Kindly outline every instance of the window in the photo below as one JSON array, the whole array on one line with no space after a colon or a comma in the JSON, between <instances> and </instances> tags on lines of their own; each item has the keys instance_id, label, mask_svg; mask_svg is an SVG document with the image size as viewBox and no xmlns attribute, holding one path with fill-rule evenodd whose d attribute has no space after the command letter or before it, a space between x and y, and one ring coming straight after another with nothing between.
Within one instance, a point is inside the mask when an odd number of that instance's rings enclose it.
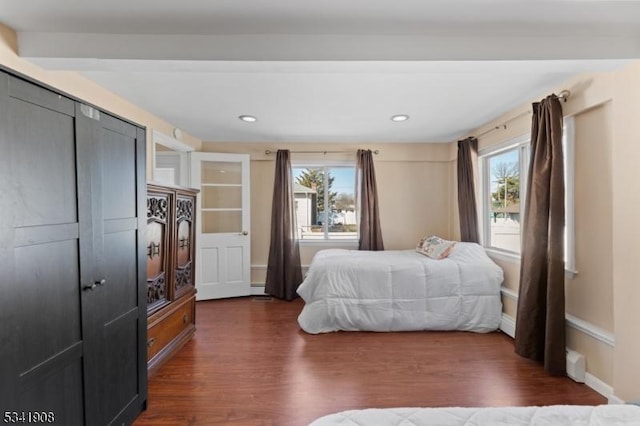
<instances>
[{"instance_id":1,"label":"window","mask_svg":"<svg viewBox=\"0 0 640 426\"><path fill-rule=\"evenodd\" d=\"M355 195L356 170L354 166L293 166L294 197L296 202L296 223L299 239L304 240L358 240L358 232Z\"/></svg>"},{"instance_id":2,"label":"window","mask_svg":"<svg viewBox=\"0 0 640 426\"><path fill-rule=\"evenodd\" d=\"M523 205L521 198L526 192L525 179L528 162L529 138L521 138L510 142L506 147L492 151L483 158L483 168L485 187L484 198L484 237L485 246L519 254L521 243L521 216Z\"/></svg>"},{"instance_id":3,"label":"window","mask_svg":"<svg viewBox=\"0 0 640 426\"><path fill-rule=\"evenodd\" d=\"M521 250L522 234L521 222L524 209L530 149L530 136L526 135L489 148L480 152L480 182L482 206L481 226L483 245L487 248L513 255L519 255ZM565 269L575 274L574 229L574 150L573 118L569 117L564 119L563 142L565 173L565 212L566 217L565 236Z\"/></svg>"}]
</instances>

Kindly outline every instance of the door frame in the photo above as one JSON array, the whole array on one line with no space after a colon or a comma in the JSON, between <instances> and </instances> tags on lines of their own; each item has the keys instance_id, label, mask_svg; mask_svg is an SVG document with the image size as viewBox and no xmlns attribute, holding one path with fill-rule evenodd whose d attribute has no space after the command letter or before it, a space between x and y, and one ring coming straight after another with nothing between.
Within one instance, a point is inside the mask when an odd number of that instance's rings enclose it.
<instances>
[{"instance_id":1,"label":"door frame","mask_svg":"<svg viewBox=\"0 0 640 426\"><path fill-rule=\"evenodd\" d=\"M189 186L191 178L190 173L190 164L191 166L190 154L194 151L193 147L179 140L165 134L154 129L152 133L151 154L150 152L151 162L152 181L161 181L156 177L157 159L157 155L173 155L179 157L180 173L176 178L179 186ZM160 151L156 150L156 143L170 149L170 151Z\"/></svg>"}]
</instances>

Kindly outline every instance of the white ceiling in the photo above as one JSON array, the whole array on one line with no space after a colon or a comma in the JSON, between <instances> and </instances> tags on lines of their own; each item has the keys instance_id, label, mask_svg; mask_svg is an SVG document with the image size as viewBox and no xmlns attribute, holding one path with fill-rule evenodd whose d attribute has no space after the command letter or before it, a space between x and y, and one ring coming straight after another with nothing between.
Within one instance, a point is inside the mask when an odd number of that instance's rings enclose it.
<instances>
[{"instance_id":1,"label":"white ceiling","mask_svg":"<svg viewBox=\"0 0 640 426\"><path fill-rule=\"evenodd\" d=\"M0 0L0 21L18 31L20 55L41 66L53 69L75 70L204 141L362 142L450 142L518 105L541 97L577 73L615 69L633 58L640 58L640 1L414 0L180 0L111 0L105 3L82 0ZM240 114L256 115L259 122L249 124L237 120ZM388 119L395 114L409 114L411 119L398 124Z\"/></svg>"}]
</instances>

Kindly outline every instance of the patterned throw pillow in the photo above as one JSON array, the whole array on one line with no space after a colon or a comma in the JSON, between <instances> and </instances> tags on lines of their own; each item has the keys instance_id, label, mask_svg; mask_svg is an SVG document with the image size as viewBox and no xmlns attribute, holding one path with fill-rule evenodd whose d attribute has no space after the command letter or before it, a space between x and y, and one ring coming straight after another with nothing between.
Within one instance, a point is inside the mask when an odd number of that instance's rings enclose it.
<instances>
[{"instance_id":1,"label":"patterned throw pillow","mask_svg":"<svg viewBox=\"0 0 640 426\"><path fill-rule=\"evenodd\" d=\"M456 243L455 241L448 241L436 236L429 236L421 239L416 248L417 252L437 260L446 258L452 251Z\"/></svg>"}]
</instances>

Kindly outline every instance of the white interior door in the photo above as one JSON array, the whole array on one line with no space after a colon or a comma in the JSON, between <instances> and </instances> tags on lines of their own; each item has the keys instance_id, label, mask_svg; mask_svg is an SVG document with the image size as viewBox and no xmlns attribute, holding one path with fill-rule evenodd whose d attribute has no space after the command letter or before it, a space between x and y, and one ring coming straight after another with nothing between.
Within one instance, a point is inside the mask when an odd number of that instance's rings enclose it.
<instances>
[{"instance_id":1,"label":"white interior door","mask_svg":"<svg viewBox=\"0 0 640 426\"><path fill-rule=\"evenodd\" d=\"M226 154L194 152L191 156L191 186L201 190L197 202L196 284L197 292L196 299L201 300L250 295L250 229L249 154Z\"/></svg>"}]
</instances>

